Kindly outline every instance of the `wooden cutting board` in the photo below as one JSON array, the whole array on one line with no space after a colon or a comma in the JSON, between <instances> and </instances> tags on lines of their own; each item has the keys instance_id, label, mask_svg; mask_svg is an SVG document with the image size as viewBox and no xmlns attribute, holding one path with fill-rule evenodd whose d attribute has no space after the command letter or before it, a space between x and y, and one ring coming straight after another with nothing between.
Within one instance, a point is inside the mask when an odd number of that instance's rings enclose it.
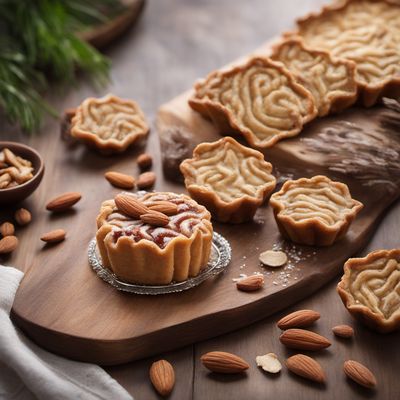
<instances>
[{"instance_id":1,"label":"wooden cutting board","mask_svg":"<svg viewBox=\"0 0 400 400\"><path fill-rule=\"evenodd\" d=\"M363 247L379 222L382 214L400 194L400 143L397 114L381 106L368 110L355 108L340 115L317 120L308 125L300 136L280 143L266 152L267 159L271 161L280 180L322 173L347 183L354 197L364 203L365 207L344 239L329 248L315 248L296 246L283 242L279 234L270 208L266 205L259 209L253 222L237 225L214 223L215 230L229 239L233 251L231 264L223 274L185 292L160 296L144 296L119 292L98 278L88 265L87 247L95 232L95 218L102 201L114 196L119 190L111 188L101 175L109 169L131 172L136 168L134 161L141 149L133 150L118 158L104 158L80 146L70 148L59 140L51 138L48 143L43 140L40 147L42 154L46 154L47 174L33 205L35 220L23 234L16 261L27 273L18 291L12 314L15 321L31 338L46 349L70 358L106 365L122 363L173 349L245 326L292 304L309 295L341 272L344 261ZM188 108L186 93L161 107L157 121L162 151L165 176L175 176L180 159L190 154L194 145L201 141L218 139L219 135L210 123ZM43 209L46 199L70 189L83 192L83 200L69 213L51 216ZM259 252L281 246L289 255L289 264L281 269L264 269L258 262ZM251 293L238 292L232 280L242 273L251 274L255 272L265 273L266 283L262 291ZM157 190L185 191L183 185L163 178L157 137L152 133L147 149L155 156L158 175ZM43 247L34 241L23 239L58 227L64 227L68 233L66 242L52 247Z\"/></svg>"}]
</instances>

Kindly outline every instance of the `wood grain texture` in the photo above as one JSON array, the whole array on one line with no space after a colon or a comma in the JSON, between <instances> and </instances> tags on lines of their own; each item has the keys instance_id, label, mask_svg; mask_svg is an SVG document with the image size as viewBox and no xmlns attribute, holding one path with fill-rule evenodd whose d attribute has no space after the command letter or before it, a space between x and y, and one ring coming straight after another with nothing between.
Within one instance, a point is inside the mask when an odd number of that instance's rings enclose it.
<instances>
[{"instance_id":1,"label":"wood grain texture","mask_svg":"<svg viewBox=\"0 0 400 400\"><path fill-rule=\"evenodd\" d=\"M145 13L135 29L109 52L114 62L113 74L114 84L108 89L121 96L136 98L149 116L153 117L158 106L189 87L196 78L203 76L209 71L255 48L269 38L290 27L294 17L300 16L322 3L318 0L305 1L283 0L278 3L253 0L249 2L211 1L191 1L176 0L167 2L149 2ZM400 357L393 351L399 339L398 333L383 337L355 324L357 338L352 342L340 342L335 339L331 350L317 356L327 371L329 385L324 390L291 376L284 370L278 378L267 377L252 364L249 373L242 379L211 376L199 363L200 354L213 350L224 350L238 353L251 363L258 354L274 351L281 357L287 355L278 341L279 332L274 324L286 311L236 332L159 356L168 359L176 366L177 382L170 399L196 399L291 398L308 399L331 398L355 399L372 398L380 399L397 398L400 394L397 373L400 367ZM70 182L67 171L74 163L78 167L83 157L92 170L96 170L93 154L80 150L71 154L64 172L47 173L43 187L24 204L33 210L37 224L17 230L21 240L20 250L5 262L28 270L43 245L33 239L35 234L71 221L72 233L74 228L73 218L53 219L43 212L42 204L55 193L51 191L52 183L63 178L66 188L85 191L84 185L79 182ZM339 323L352 323L335 292L336 281L297 306L290 308L287 312L300 308L316 308L324 317L315 327L329 337L331 327ZM138 399L158 399L146 377L153 358L107 369ZM378 391L371 393L347 382L341 372L342 361L350 357L365 363L377 374ZM366 251L382 247L388 248L400 245L396 232L400 222L400 208L398 204L388 215ZM34 145L45 157L45 162L49 165L56 160L58 141L43 140L39 137L19 138ZM54 96L53 103L61 109L75 105L94 91L83 84L77 91L67 93L63 101ZM134 163L130 163L128 155L115 165L112 160L104 159L104 169L111 166L129 170ZM58 123L51 121L43 127L43 134L58 136ZM90 204L82 202L76 215L77 219L90 208ZM5 140L13 137L12 130L3 129L0 138ZM153 134L147 148L156 152L157 143ZM1 209L1 218L5 219L10 210ZM52 268L44 261L39 267Z\"/></svg>"}]
</instances>

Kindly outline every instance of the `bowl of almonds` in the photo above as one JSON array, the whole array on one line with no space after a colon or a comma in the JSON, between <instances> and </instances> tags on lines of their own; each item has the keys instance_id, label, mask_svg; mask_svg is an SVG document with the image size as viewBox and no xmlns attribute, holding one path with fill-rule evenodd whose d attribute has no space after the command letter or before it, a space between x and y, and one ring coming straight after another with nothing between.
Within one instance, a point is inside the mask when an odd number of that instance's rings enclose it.
<instances>
[{"instance_id":1,"label":"bowl of almonds","mask_svg":"<svg viewBox=\"0 0 400 400\"><path fill-rule=\"evenodd\" d=\"M41 182L44 171L44 163L41 157L37 151L30 147L21 143L13 142L0 142L0 204L8 204L20 202L32 194Z\"/></svg>"}]
</instances>

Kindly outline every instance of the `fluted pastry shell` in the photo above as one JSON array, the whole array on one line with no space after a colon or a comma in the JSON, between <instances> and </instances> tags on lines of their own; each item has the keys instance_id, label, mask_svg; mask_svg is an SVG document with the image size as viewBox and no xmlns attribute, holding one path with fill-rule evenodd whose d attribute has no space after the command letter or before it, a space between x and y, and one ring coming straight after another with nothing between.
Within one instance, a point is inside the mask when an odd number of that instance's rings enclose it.
<instances>
[{"instance_id":1,"label":"fluted pastry shell","mask_svg":"<svg viewBox=\"0 0 400 400\"><path fill-rule=\"evenodd\" d=\"M301 36L309 47L329 51L333 57L353 60L356 64L356 79L359 85L360 95L364 105L369 106L374 104L384 96L397 98L400 94L400 3L382 0L347 0L323 8L321 12L311 14L304 18L298 20L298 30L294 33Z\"/></svg>"},{"instance_id":2,"label":"fluted pastry shell","mask_svg":"<svg viewBox=\"0 0 400 400\"><path fill-rule=\"evenodd\" d=\"M148 134L149 128L144 115L138 104L131 100L125 100L110 94L101 98L88 98L81 103L77 108L74 116L71 121L71 125L70 132L73 137L80 140L106 154L117 153L125 151L128 147Z\"/></svg>"},{"instance_id":3,"label":"fluted pastry shell","mask_svg":"<svg viewBox=\"0 0 400 400\"><path fill-rule=\"evenodd\" d=\"M281 139L298 135L305 124L315 118L317 113L311 93L301 85L297 83L294 77L282 64L274 62L267 58L253 57L244 64L233 67L227 70L214 71L205 80L198 82L195 86L195 93L189 100L189 105L204 116L211 119L222 134L236 133L244 136L248 143L254 148L266 148L271 146Z\"/></svg>"},{"instance_id":4,"label":"fluted pastry shell","mask_svg":"<svg viewBox=\"0 0 400 400\"><path fill-rule=\"evenodd\" d=\"M272 165L264 160L263 154L258 151L242 145L229 136L215 142L199 144L193 151L193 158L185 160L181 163L180 168L185 180L185 185L191 197L207 208L215 219L222 222L231 222L238 223L252 219L257 209L265 200L275 187L276 180L272 173Z\"/></svg>"},{"instance_id":5,"label":"fluted pastry shell","mask_svg":"<svg viewBox=\"0 0 400 400\"><path fill-rule=\"evenodd\" d=\"M123 214L117 210L114 200L104 201L97 219L98 230L96 236L99 252L104 266L110 269L122 280L130 283L156 285L168 284L174 281L183 281L191 277L196 276L207 266L211 252L213 228L210 220L212 215L204 208L186 195L167 192L153 192L142 195L128 194L139 199L147 206L160 201L169 201L178 205L178 214L169 217L170 221L166 227L155 227Z\"/></svg>"},{"instance_id":6,"label":"fluted pastry shell","mask_svg":"<svg viewBox=\"0 0 400 400\"><path fill-rule=\"evenodd\" d=\"M383 333L391 332L400 328L400 249L382 250L375 251L362 258L352 258L347 261L344 266L344 275L336 288L346 308L353 316L372 328Z\"/></svg>"},{"instance_id":7,"label":"fluted pastry shell","mask_svg":"<svg viewBox=\"0 0 400 400\"><path fill-rule=\"evenodd\" d=\"M346 184L339 182L335 182L324 176L319 175L311 178L304 178L286 181L279 192L274 193L271 197L269 203L273 209L275 218L281 234L292 241L301 244L317 246L329 246L346 234L352 222L363 206L359 201L353 199Z\"/></svg>"},{"instance_id":8,"label":"fluted pastry shell","mask_svg":"<svg viewBox=\"0 0 400 400\"><path fill-rule=\"evenodd\" d=\"M300 38L290 38L283 41L273 48L271 58L284 64L295 77L299 83L306 87L312 93L319 116L324 116L332 112L339 112L355 103L357 99L356 64L352 61L341 59L334 60L328 51L313 50L307 47Z\"/></svg>"}]
</instances>

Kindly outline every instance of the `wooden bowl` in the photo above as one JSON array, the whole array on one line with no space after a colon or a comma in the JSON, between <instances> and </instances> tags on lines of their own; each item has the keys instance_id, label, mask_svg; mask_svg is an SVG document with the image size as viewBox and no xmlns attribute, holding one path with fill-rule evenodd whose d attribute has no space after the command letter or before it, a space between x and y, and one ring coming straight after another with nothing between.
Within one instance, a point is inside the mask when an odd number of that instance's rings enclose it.
<instances>
[{"instance_id":1,"label":"wooden bowl","mask_svg":"<svg viewBox=\"0 0 400 400\"><path fill-rule=\"evenodd\" d=\"M8 204L17 203L23 200L32 194L41 182L44 172L44 163L42 158L38 152L32 148L21 143L0 141L0 151L4 148L8 148L17 155L22 157L32 162L32 165L34 169L34 176L28 181L20 185L10 188L0 189L0 204Z\"/></svg>"}]
</instances>

